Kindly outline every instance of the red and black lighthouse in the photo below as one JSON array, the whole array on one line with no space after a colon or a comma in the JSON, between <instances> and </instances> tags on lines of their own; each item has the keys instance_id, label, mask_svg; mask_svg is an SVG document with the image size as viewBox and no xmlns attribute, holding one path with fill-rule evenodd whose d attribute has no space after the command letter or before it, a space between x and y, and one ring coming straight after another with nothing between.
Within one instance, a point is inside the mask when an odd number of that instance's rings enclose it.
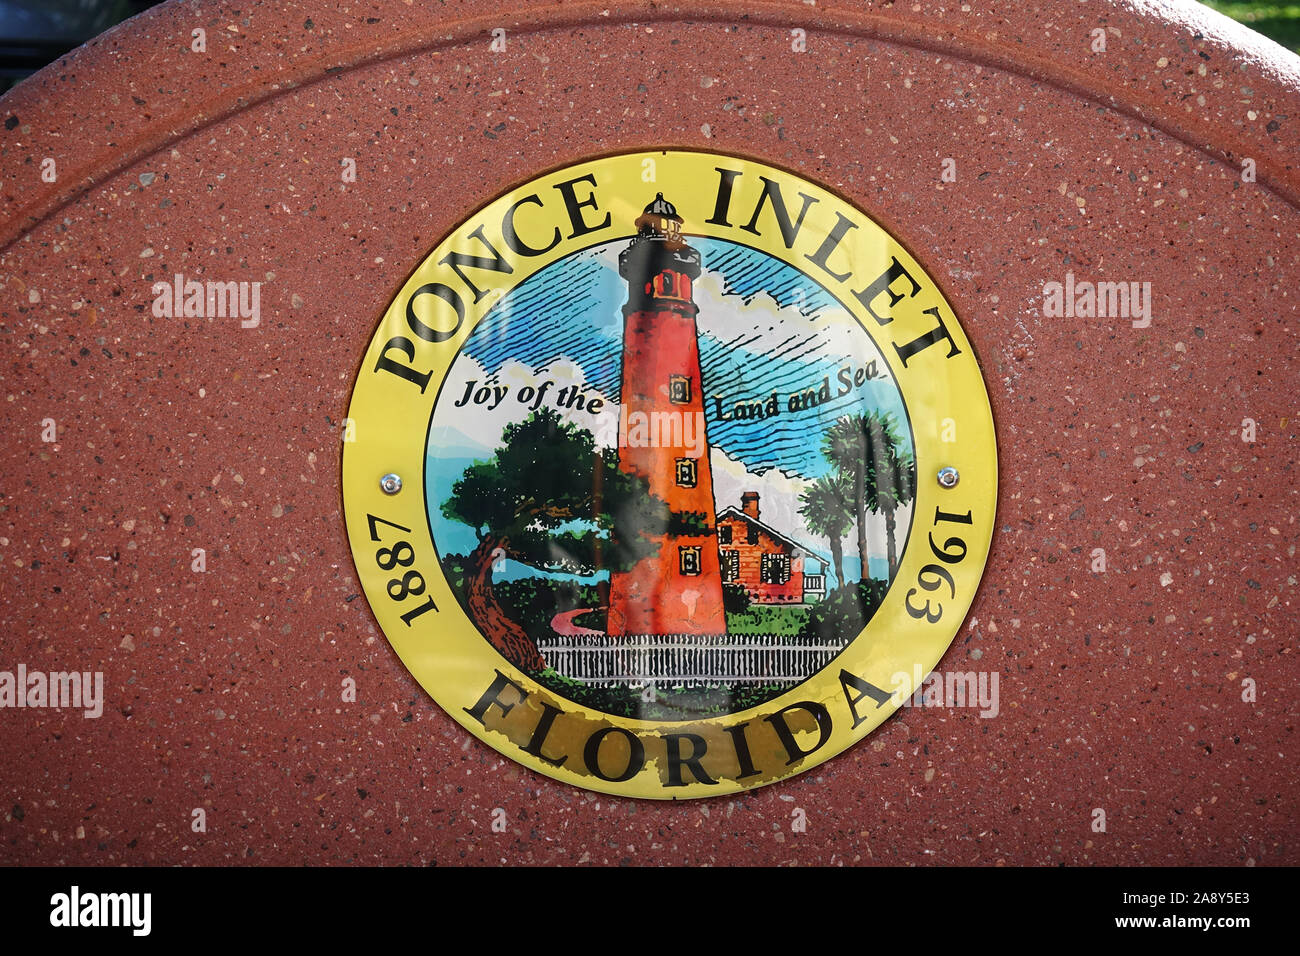
<instances>
[{"instance_id":1,"label":"red and black lighthouse","mask_svg":"<svg viewBox=\"0 0 1300 956\"><path fill-rule=\"evenodd\" d=\"M661 192L636 220L637 235L620 255L620 274L628 283L629 300L623 309L622 398L618 448L620 469L648 479L650 493L667 502L674 517L669 527L650 536L660 547L627 571L611 573L607 634L612 635L718 635L726 632L709 448L706 435L693 283L701 273L701 255L681 238L682 219Z\"/></svg>"}]
</instances>

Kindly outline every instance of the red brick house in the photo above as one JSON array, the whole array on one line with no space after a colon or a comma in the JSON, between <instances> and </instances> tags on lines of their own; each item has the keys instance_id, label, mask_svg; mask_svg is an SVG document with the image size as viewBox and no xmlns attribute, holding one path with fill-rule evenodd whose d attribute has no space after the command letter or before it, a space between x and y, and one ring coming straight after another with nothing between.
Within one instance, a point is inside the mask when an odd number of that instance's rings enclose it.
<instances>
[{"instance_id":1,"label":"red brick house","mask_svg":"<svg viewBox=\"0 0 1300 956\"><path fill-rule=\"evenodd\" d=\"M742 494L742 508L728 507L717 515L718 544L723 584L739 583L746 589L753 604L796 604L821 599L825 594L825 560L810 549L791 540L764 523L759 518L759 493L751 491ZM817 572L804 566L809 559L819 567Z\"/></svg>"}]
</instances>

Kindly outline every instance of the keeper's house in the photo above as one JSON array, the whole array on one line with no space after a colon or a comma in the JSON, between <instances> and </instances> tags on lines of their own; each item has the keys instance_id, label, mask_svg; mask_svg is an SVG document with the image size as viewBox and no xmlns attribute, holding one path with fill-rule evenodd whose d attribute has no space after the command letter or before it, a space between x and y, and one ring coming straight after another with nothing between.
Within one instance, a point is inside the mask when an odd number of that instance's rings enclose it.
<instances>
[{"instance_id":1,"label":"keeper's house","mask_svg":"<svg viewBox=\"0 0 1300 956\"><path fill-rule=\"evenodd\" d=\"M717 533L723 584L738 583L745 588L753 604L800 604L821 600L826 592L825 560L810 549L791 540L764 523L759 518L759 493L751 491L741 495L742 508L728 507L717 515Z\"/></svg>"}]
</instances>

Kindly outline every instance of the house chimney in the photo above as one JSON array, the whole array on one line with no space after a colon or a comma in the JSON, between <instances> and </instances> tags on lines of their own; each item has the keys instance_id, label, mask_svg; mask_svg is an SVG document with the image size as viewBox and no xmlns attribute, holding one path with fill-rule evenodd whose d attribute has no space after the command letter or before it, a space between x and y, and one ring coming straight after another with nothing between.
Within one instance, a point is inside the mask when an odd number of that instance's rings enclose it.
<instances>
[{"instance_id":1,"label":"house chimney","mask_svg":"<svg viewBox=\"0 0 1300 956\"><path fill-rule=\"evenodd\" d=\"M742 510L746 515L758 521L760 516L759 507L759 493L755 491L747 491L741 495Z\"/></svg>"}]
</instances>

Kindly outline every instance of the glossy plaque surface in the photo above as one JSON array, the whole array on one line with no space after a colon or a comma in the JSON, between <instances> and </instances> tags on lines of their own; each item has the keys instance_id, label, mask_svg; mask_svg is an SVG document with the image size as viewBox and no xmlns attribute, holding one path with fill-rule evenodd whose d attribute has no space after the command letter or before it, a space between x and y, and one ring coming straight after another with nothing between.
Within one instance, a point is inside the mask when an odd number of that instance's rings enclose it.
<instances>
[{"instance_id":1,"label":"glossy plaque surface","mask_svg":"<svg viewBox=\"0 0 1300 956\"><path fill-rule=\"evenodd\" d=\"M953 640L979 585L993 529L997 472L992 416L975 354L943 292L896 238L834 193L787 171L731 155L672 150L600 157L538 176L489 203L452 231L417 268L385 313L362 361L344 431L344 502L357 573L386 636L421 685L462 725L514 760L578 786L641 797L701 797L767 784L816 765L865 736L916 690Z\"/></svg>"}]
</instances>

